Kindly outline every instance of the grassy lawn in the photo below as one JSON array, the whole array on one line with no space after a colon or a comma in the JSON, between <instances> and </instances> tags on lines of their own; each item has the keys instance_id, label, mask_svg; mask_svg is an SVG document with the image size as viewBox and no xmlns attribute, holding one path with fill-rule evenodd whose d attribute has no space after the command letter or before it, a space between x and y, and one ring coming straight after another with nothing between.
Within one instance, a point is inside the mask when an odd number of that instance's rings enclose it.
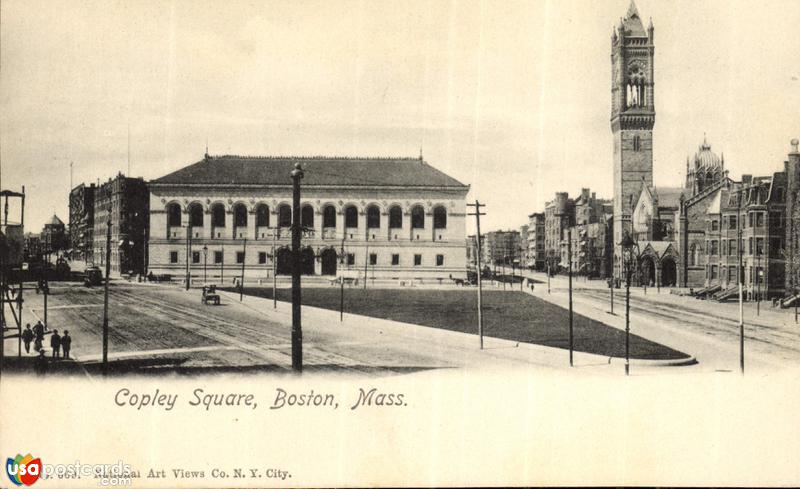
<instances>
[{"instance_id":1,"label":"grassy lawn","mask_svg":"<svg viewBox=\"0 0 800 489\"><path fill-rule=\"evenodd\" d=\"M345 288L345 312L456 331L477 334L477 294L475 290L410 290ZM493 337L566 349L569 344L568 310L521 292L507 292L490 290L483 293L484 334ZM574 349L578 351L617 357L624 357L625 332L580 315L574 314ZM646 359L673 359L684 358L688 355L632 334L630 348L631 358ZM338 287L325 288L304 288L302 292L302 304L332 310L339 310L340 292ZM244 294L272 298L272 288L246 288ZM277 289L278 300L291 301L289 289Z\"/></svg>"}]
</instances>

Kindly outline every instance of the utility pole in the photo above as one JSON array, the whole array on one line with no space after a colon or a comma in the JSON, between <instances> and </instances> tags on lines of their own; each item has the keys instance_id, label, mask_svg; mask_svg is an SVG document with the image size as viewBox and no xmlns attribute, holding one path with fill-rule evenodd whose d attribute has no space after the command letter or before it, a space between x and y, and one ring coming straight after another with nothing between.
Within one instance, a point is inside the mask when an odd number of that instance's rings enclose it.
<instances>
[{"instance_id":1,"label":"utility pole","mask_svg":"<svg viewBox=\"0 0 800 489\"><path fill-rule=\"evenodd\" d=\"M277 297L276 293L277 287L277 279L276 275L277 269L276 265L277 261L276 250L276 242L279 229L277 226L273 230L272 253L273 277L273 305L274 309L277 309Z\"/></svg>"},{"instance_id":2,"label":"utility pole","mask_svg":"<svg viewBox=\"0 0 800 489\"><path fill-rule=\"evenodd\" d=\"M571 228L567 228L568 238L567 246L568 260L568 278L569 282L568 286L569 290L569 358L570 366L573 366L573 345L574 341L573 328L573 302L572 279L572 257L571 234Z\"/></svg>"},{"instance_id":3,"label":"utility pole","mask_svg":"<svg viewBox=\"0 0 800 489\"><path fill-rule=\"evenodd\" d=\"M477 251L476 255L477 263L478 302L478 330L480 345L480 349L483 349L483 325L482 302L482 272L481 263L482 249L480 227L480 215L487 215L481 211L481 207L485 207L485 204L480 204L477 199L474 204L465 204L469 207L475 207L475 213L469 213L468 215L476 217L476 231Z\"/></svg>"},{"instance_id":4,"label":"utility pole","mask_svg":"<svg viewBox=\"0 0 800 489\"><path fill-rule=\"evenodd\" d=\"M111 249L111 228L112 224L111 217L111 210L109 205L109 212L107 220L106 251L105 249L105 272L104 295L103 323L102 326L102 370L104 377L108 372L108 336L109 332L108 317L108 304Z\"/></svg>"},{"instance_id":5,"label":"utility pole","mask_svg":"<svg viewBox=\"0 0 800 489\"><path fill-rule=\"evenodd\" d=\"M739 308L740 347L740 368L742 375L744 372L744 332L743 309L743 290L742 283L744 279L743 260L742 226L741 213L742 193L743 187L738 190L737 207L737 218L739 221L737 228L738 250L738 262L739 268L737 276L738 282Z\"/></svg>"},{"instance_id":6,"label":"utility pole","mask_svg":"<svg viewBox=\"0 0 800 489\"><path fill-rule=\"evenodd\" d=\"M302 372L302 339L301 316L301 249L301 234L302 230L300 200L300 181L304 175L301 165L298 161L291 173L293 183L292 256L293 263L292 270L292 332L291 336L292 346L292 368L297 372Z\"/></svg>"},{"instance_id":7,"label":"utility pole","mask_svg":"<svg viewBox=\"0 0 800 489\"><path fill-rule=\"evenodd\" d=\"M220 271L220 286L224 286L224 245L222 245L221 250Z\"/></svg>"},{"instance_id":8,"label":"utility pole","mask_svg":"<svg viewBox=\"0 0 800 489\"><path fill-rule=\"evenodd\" d=\"M243 240L243 250L241 276L239 287L240 291L240 302L242 302L243 298L244 277L245 273L246 257L246 243L247 241L245 237Z\"/></svg>"}]
</instances>

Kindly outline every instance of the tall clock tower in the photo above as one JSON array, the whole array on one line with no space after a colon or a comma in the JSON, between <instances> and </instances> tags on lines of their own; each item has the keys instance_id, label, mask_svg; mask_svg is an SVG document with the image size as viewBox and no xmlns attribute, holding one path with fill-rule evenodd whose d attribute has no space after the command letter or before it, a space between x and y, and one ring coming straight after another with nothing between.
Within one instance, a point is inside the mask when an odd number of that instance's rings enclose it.
<instances>
[{"instance_id":1,"label":"tall clock tower","mask_svg":"<svg viewBox=\"0 0 800 489\"><path fill-rule=\"evenodd\" d=\"M611 61L612 67L612 102L611 125L613 135L614 175L613 228L615 248L614 275L621 278L621 248L619 244L625 234L631 231L631 213L644 183L652 186L653 176L652 130L655 122L654 89L653 79L654 69L654 29L651 21L646 31L635 4L632 0L627 13L613 33L611 41L612 47Z\"/></svg>"}]
</instances>

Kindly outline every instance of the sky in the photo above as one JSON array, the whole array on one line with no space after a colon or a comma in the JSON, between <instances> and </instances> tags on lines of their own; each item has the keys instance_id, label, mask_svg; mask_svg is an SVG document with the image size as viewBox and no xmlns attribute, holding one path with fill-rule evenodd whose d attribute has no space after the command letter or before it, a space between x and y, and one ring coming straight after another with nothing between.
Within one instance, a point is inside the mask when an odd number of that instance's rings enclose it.
<instances>
[{"instance_id":1,"label":"sky","mask_svg":"<svg viewBox=\"0 0 800 489\"><path fill-rule=\"evenodd\" d=\"M26 188L26 231L38 232L54 211L67 223L69 185L107 180L121 171L152 180L201 159L207 145L209 154L371 156L417 156L471 187L468 198L487 204L482 230L518 228L558 190L576 194L585 186L603 197L612 197L612 143L610 125L610 39L612 28L627 11L629 0L449 1L80 1L3 0L0 10L0 186L4 189ZM734 1L636 0L640 15L655 24L655 81L654 178L657 185L682 185L686 161L706 136L714 151L723 154L732 178L781 170L792 139L800 137L800 2L793 0Z\"/></svg>"}]
</instances>

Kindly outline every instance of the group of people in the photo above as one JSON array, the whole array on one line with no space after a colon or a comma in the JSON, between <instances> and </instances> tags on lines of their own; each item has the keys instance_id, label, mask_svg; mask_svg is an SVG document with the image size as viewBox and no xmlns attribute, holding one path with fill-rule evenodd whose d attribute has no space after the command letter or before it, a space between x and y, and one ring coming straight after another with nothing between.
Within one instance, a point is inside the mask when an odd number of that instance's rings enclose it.
<instances>
[{"instance_id":1,"label":"group of people","mask_svg":"<svg viewBox=\"0 0 800 489\"><path fill-rule=\"evenodd\" d=\"M46 352L43 346L46 327L39 320L33 327L28 323L25 329L22 333L22 339L26 353L30 353L31 343L33 343L33 348L38 354L36 369L38 373L46 369ZM53 329L50 339L50 343L53 359L61 358L63 351L63 358L69 359L70 355L72 338L69 334L68 330L64 330L63 336L59 334L57 329Z\"/></svg>"}]
</instances>

